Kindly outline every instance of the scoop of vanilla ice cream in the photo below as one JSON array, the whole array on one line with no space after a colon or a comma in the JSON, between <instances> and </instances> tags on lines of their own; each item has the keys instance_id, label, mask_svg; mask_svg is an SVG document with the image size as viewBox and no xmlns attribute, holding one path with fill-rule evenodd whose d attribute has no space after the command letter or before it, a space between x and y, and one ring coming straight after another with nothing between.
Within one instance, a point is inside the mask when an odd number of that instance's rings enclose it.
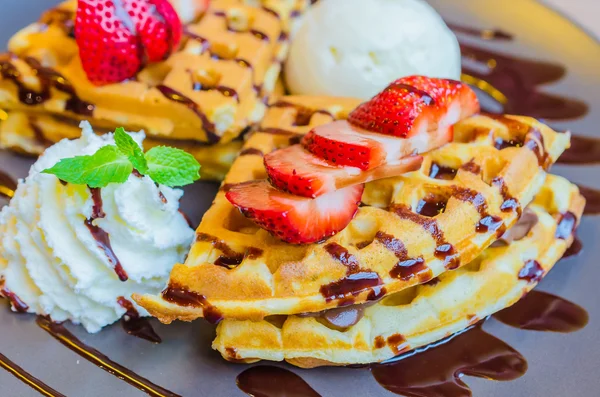
<instances>
[{"instance_id":1,"label":"scoop of vanilla ice cream","mask_svg":"<svg viewBox=\"0 0 600 397\"><path fill-rule=\"evenodd\" d=\"M182 262L194 237L194 232L178 209L183 191L155 184L150 178L132 175L122 184L111 184L99 190L105 216L92 221L93 225L106 233L113 251L127 277L126 281L120 281L113 263L94 237L85 220L91 219L94 203L90 189L83 185L63 184L53 175L40 173L63 158L94 154L100 147L115 143L112 134L98 136L94 134L89 124L84 122L82 138L74 140L64 140L49 148L32 167L27 178L20 181L12 201L0 213L0 280L2 294L15 297L26 305L28 312L48 315L55 321L69 320L81 324L90 332L95 332L119 319L126 311L118 302L120 296L129 299L133 292L156 294L167 283L171 268L175 263ZM143 133L130 133L141 146L144 137ZM145 309L135 306L141 315L147 315Z\"/></svg>"},{"instance_id":2,"label":"scoop of vanilla ice cream","mask_svg":"<svg viewBox=\"0 0 600 397\"><path fill-rule=\"evenodd\" d=\"M285 66L285 77L287 85L293 94L344 96L368 99L384 88L391 82L399 78L415 74L436 77L459 79L461 70L460 51L457 39L434 9L421 0L322 0L308 10L298 31L292 41L288 60Z\"/></svg>"}]
</instances>

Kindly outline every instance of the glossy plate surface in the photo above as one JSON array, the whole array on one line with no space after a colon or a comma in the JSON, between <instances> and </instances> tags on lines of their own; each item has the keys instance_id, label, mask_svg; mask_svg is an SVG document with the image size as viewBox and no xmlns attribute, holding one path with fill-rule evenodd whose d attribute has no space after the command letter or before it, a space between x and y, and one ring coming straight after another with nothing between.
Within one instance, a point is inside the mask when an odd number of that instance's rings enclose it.
<instances>
[{"instance_id":1,"label":"glossy plate surface","mask_svg":"<svg viewBox=\"0 0 600 397\"><path fill-rule=\"evenodd\" d=\"M563 260L543 281L538 288L569 300L585 308L590 314L589 326L578 332L569 334L517 330L492 319L483 326L486 330L519 351L528 361L529 369L523 377L511 382L495 382L469 377L463 378L476 396L597 396L600 389L600 347L597 336L600 325L600 302L598 292L600 245L597 241L600 230L600 217L584 216L578 232L584 248L579 256ZM580 100L589 106L586 116L564 120L549 120L557 129L569 129L579 135L600 137L600 44L566 18L532 0L430 0L448 22L475 28L498 28L514 36L513 40L483 40L478 37L460 34L463 43L514 55L561 65L568 70L562 79L543 86L538 90ZM228 363L210 348L215 328L202 321L191 324L177 323L170 326L155 324L155 328L164 341L157 345L129 336L117 324L96 335L88 335L81 327L66 326L85 343L96 348L116 362L159 385L183 396L244 396L236 385L236 376L247 367ZM2 304L0 310L0 352L36 377L67 396L141 396L145 394L67 349L36 325L34 316L13 314ZM307 371L284 366L298 374L323 396L389 396L394 395L381 387L366 369L329 368ZM0 19L0 43L6 43L11 34L36 18L45 9L57 1L44 0L4 1ZM188 189L182 205L196 225L217 191L217 184L202 182ZM585 186L600 188L599 165L557 165L552 171ZM4 396L39 396L37 392L6 371L0 369L0 394ZM0 168L14 177L24 177L32 160L0 151Z\"/></svg>"}]
</instances>

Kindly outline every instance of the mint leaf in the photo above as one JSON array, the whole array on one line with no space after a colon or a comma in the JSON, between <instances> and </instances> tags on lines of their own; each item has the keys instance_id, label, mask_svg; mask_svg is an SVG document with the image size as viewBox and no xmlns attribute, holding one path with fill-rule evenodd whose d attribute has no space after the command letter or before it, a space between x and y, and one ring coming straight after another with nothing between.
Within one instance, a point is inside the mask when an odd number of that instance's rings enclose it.
<instances>
[{"instance_id":1,"label":"mint leaf","mask_svg":"<svg viewBox=\"0 0 600 397\"><path fill-rule=\"evenodd\" d=\"M158 146L149 150L145 155L148 167L148 175L157 183L172 187L188 185L201 178L199 174L200 165L192 155L182 150L163 146Z\"/></svg>"},{"instance_id":2,"label":"mint leaf","mask_svg":"<svg viewBox=\"0 0 600 397\"><path fill-rule=\"evenodd\" d=\"M123 127L120 127L115 130L114 137L116 145L120 152L126 156L133 165L134 168L144 175L148 173L148 166L142 150L132 137L126 133Z\"/></svg>"},{"instance_id":3,"label":"mint leaf","mask_svg":"<svg viewBox=\"0 0 600 397\"><path fill-rule=\"evenodd\" d=\"M91 156L79 156L63 159L49 169L42 171L43 173L56 175L59 179L69 183L78 184L86 184L93 188L96 187L104 187L111 183L122 183L126 181L133 170L133 166L126 156L115 146L104 146Z\"/></svg>"}]
</instances>

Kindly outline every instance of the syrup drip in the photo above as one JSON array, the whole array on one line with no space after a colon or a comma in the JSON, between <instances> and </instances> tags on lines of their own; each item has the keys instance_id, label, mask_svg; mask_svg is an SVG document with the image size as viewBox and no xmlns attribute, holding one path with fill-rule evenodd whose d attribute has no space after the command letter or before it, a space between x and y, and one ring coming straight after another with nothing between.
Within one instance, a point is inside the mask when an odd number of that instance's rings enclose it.
<instances>
[{"instance_id":1,"label":"syrup drip","mask_svg":"<svg viewBox=\"0 0 600 397\"><path fill-rule=\"evenodd\" d=\"M585 197L586 201L586 205L584 209L584 214L600 214L600 190L580 185L578 185L580 193Z\"/></svg>"},{"instance_id":2,"label":"syrup drip","mask_svg":"<svg viewBox=\"0 0 600 397\"><path fill-rule=\"evenodd\" d=\"M394 393L407 396L429 397L440 396L464 397L471 396L471 391L462 379L463 374L492 380L505 381L516 379L522 376L527 370L527 362L521 354L502 341L482 330L480 323L469 330L432 345L422 348L398 357L398 361L388 364L376 364L371 366L372 376L386 389Z\"/></svg>"},{"instance_id":3,"label":"syrup drip","mask_svg":"<svg viewBox=\"0 0 600 397\"><path fill-rule=\"evenodd\" d=\"M149 341L158 344L162 342L162 340L158 334L157 335L148 319L140 316L139 313L131 302L123 297L119 297L117 301L126 311L126 312L121 320L122 328L130 335L135 336Z\"/></svg>"},{"instance_id":4,"label":"syrup drip","mask_svg":"<svg viewBox=\"0 0 600 397\"><path fill-rule=\"evenodd\" d=\"M49 318L38 316L36 321L39 326L62 344L85 359L111 374L153 397L182 397L155 384L113 361L108 357L94 348L86 345L70 332L62 325L52 322Z\"/></svg>"},{"instance_id":5,"label":"syrup drip","mask_svg":"<svg viewBox=\"0 0 600 397\"><path fill-rule=\"evenodd\" d=\"M219 136L215 134L215 125L210 121L206 115L194 101L181 93L167 86L161 84L154 87L159 90L163 96L168 99L186 106L197 115L200 119L208 141L212 143L216 143L220 140Z\"/></svg>"},{"instance_id":6,"label":"syrup drip","mask_svg":"<svg viewBox=\"0 0 600 397\"><path fill-rule=\"evenodd\" d=\"M571 138L571 147L562 154L556 163L569 164L592 164L600 162L600 139L576 135L572 135Z\"/></svg>"},{"instance_id":7,"label":"syrup drip","mask_svg":"<svg viewBox=\"0 0 600 397\"><path fill-rule=\"evenodd\" d=\"M103 206L100 188L90 188L91 195L93 202L92 214L91 218L85 220L85 224L93 237L96 241L98 247L104 252L120 280L124 282L128 280L128 276L122 265L113 250L112 247L109 234L101 228L94 224L94 220L104 218L105 214L103 211Z\"/></svg>"},{"instance_id":8,"label":"syrup drip","mask_svg":"<svg viewBox=\"0 0 600 397\"><path fill-rule=\"evenodd\" d=\"M290 371L280 367L263 365L259 365L247 369L238 375L236 382L240 390L253 397L320 397L322 396L307 384L301 377Z\"/></svg>"},{"instance_id":9,"label":"syrup drip","mask_svg":"<svg viewBox=\"0 0 600 397\"><path fill-rule=\"evenodd\" d=\"M6 370L23 382L38 392L42 395L48 397L66 397L66 396L52 388L26 371L22 368L13 362L4 355L0 353L0 367Z\"/></svg>"},{"instance_id":10,"label":"syrup drip","mask_svg":"<svg viewBox=\"0 0 600 397\"><path fill-rule=\"evenodd\" d=\"M587 325L589 317L587 312L579 306L560 297L545 292L533 290L512 306L501 311L493 315L494 318L506 324L516 328L527 330L544 331L565 333L574 332L581 329Z\"/></svg>"}]
</instances>

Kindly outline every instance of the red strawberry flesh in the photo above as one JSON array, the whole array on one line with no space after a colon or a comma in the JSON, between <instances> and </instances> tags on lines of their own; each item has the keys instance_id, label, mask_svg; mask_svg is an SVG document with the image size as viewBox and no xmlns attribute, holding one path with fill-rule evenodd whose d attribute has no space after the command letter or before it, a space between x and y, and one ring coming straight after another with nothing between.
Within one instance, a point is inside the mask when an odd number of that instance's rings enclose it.
<instances>
[{"instance_id":1,"label":"red strawberry flesh","mask_svg":"<svg viewBox=\"0 0 600 397\"><path fill-rule=\"evenodd\" d=\"M266 181L262 180L238 184L230 187L225 197L247 217L275 236L288 243L295 244L308 244L322 241L334 235L344 229L356 215L365 185L357 185L346 188L312 199L297 196L277 190Z\"/></svg>"},{"instance_id":2,"label":"red strawberry flesh","mask_svg":"<svg viewBox=\"0 0 600 397\"><path fill-rule=\"evenodd\" d=\"M316 127L305 136L302 142L304 148L316 156L324 160L331 165L355 167L365 171L381 166L389 162L393 162L415 153L423 153L441 146L452 140L452 129L447 127L440 128L436 130L419 134L405 139L373 133L353 126L346 121L338 121Z\"/></svg>"},{"instance_id":3,"label":"red strawberry flesh","mask_svg":"<svg viewBox=\"0 0 600 397\"><path fill-rule=\"evenodd\" d=\"M455 80L432 78L421 76L410 76L397 80L370 100L360 105L349 114L348 121L353 125L372 132L404 138L413 136L420 133L438 129L438 125L444 128L478 112L480 108L475 93L465 84Z\"/></svg>"},{"instance_id":4,"label":"red strawberry flesh","mask_svg":"<svg viewBox=\"0 0 600 397\"><path fill-rule=\"evenodd\" d=\"M364 183L381 178L397 176L418 169L422 161L422 156L408 156L375 168L365 171L355 167L341 166L334 166L303 149L301 145L294 145L287 148L274 151L264 156L264 162L270 182L278 189L300 196L313 198L350 186Z\"/></svg>"}]
</instances>

